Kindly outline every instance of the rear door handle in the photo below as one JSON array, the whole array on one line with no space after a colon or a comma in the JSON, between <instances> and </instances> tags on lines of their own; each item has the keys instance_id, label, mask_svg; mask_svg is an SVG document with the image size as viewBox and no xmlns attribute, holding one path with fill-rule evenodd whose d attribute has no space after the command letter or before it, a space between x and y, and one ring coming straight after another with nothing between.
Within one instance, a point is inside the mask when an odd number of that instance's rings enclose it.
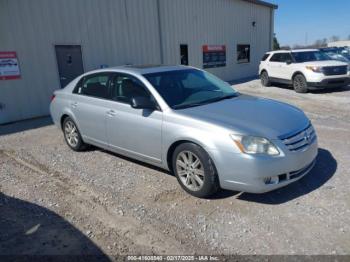
<instances>
[{"instance_id":1,"label":"rear door handle","mask_svg":"<svg viewBox=\"0 0 350 262\"><path fill-rule=\"evenodd\" d=\"M109 116L113 117L117 114L116 111L112 110L108 110L110 111L107 111L107 115L109 115Z\"/></svg>"},{"instance_id":2,"label":"rear door handle","mask_svg":"<svg viewBox=\"0 0 350 262\"><path fill-rule=\"evenodd\" d=\"M74 108L76 108L78 104L77 102L73 102L72 104L71 102L71 107Z\"/></svg>"}]
</instances>

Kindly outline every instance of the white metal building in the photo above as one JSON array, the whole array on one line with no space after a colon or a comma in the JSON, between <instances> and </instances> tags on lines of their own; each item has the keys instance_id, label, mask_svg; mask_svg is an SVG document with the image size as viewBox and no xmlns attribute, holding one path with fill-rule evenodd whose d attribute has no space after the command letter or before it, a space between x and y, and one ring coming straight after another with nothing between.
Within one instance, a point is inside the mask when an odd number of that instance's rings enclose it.
<instances>
[{"instance_id":1,"label":"white metal building","mask_svg":"<svg viewBox=\"0 0 350 262\"><path fill-rule=\"evenodd\" d=\"M84 72L101 67L128 64L186 64L205 69L228 81L257 75L259 61L263 54L271 49L274 25L274 10L277 6L258 0L57 0L0 0L0 124L41 116L48 115L50 98L54 90L60 88L76 76Z\"/></svg>"},{"instance_id":2,"label":"white metal building","mask_svg":"<svg viewBox=\"0 0 350 262\"><path fill-rule=\"evenodd\" d=\"M346 40L344 41L340 41L332 42L328 43L328 47L350 47L350 40Z\"/></svg>"}]
</instances>

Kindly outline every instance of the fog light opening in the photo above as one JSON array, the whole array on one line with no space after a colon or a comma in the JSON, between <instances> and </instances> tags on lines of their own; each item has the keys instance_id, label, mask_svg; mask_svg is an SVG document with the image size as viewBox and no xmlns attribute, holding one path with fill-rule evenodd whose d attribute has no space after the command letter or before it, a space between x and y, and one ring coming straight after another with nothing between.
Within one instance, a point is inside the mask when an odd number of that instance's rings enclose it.
<instances>
[{"instance_id":1,"label":"fog light opening","mask_svg":"<svg viewBox=\"0 0 350 262\"><path fill-rule=\"evenodd\" d=\"M279 178L278 176L274 176L272 177L268 177L264 179L265 184L270 185L278 184L279 182Z\"/></svg>"}]
</instances>

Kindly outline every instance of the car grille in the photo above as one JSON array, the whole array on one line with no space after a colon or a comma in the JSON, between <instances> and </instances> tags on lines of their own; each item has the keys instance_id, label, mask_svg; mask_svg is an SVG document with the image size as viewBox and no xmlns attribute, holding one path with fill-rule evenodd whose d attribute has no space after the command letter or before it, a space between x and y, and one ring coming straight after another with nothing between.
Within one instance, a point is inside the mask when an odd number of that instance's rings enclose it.
<instances>
[{"instance_id":1,"label":"car grille","mask_svg":"<svg viewBox=\"0 0 350 262\"><path fill-rule=\"evenodd\" d=\"M298 178L308 172L314 167L316 160L315 160L307 166L302 169L298 170L299 171L290 172L289 175L289 179L294 179Z\"/></svg>"},{"instance_id":2,"label":"car grille","mask_svg":"<svg viewBox=\"0 0 350 262\"><path fill-rule=\"evenodd\" d=\"M289 150L293 152L297 152L302 151L306 149L312 144L314 143L317 138L316 133L312 125L310 124L307 128L295 134L288 136L284 136L280 137L283 142Z\"/></svg>"},{"instance_id":3,"label":"car grille","mask_svg":"<svg viewBox=\"0 0 350 262\"><path fill-rule=\"evenodd\" d=\"M309 164L305 167L299 170L284 174L278 176L279 178L279 183L280 183L291 180L296 179L300 177L301 177L309 172L314 166L316 162L316 159Z\"/></svg>"},{"instance_id":4,"label":"car grille","mask_svg":"<svg viewBox=\"0 0 350 262\"><path fill-rule=\"evenodd\" d=\"M346 75L347 73L347 68L348 70L347 66L334 66L332 67L323 67L323 71L324 75L328 76L335 75Z\"/></svg>"}]
</instances>

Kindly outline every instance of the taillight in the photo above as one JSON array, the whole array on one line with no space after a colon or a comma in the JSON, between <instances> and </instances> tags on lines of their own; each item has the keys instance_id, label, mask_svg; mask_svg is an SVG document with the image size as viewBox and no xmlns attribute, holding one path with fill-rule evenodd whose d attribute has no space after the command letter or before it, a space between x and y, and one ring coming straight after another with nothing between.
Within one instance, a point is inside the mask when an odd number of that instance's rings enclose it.
<instances>
[{"instance_id":1,"label":"taillight","mask_svg":"<svg viewBox=\"0 0 350 262\"><path fill-rule=\"evenodd\" d=\"M51 98L51 103L55 98L55 94L53 94Z\"/></svg>"}]
</instances>

